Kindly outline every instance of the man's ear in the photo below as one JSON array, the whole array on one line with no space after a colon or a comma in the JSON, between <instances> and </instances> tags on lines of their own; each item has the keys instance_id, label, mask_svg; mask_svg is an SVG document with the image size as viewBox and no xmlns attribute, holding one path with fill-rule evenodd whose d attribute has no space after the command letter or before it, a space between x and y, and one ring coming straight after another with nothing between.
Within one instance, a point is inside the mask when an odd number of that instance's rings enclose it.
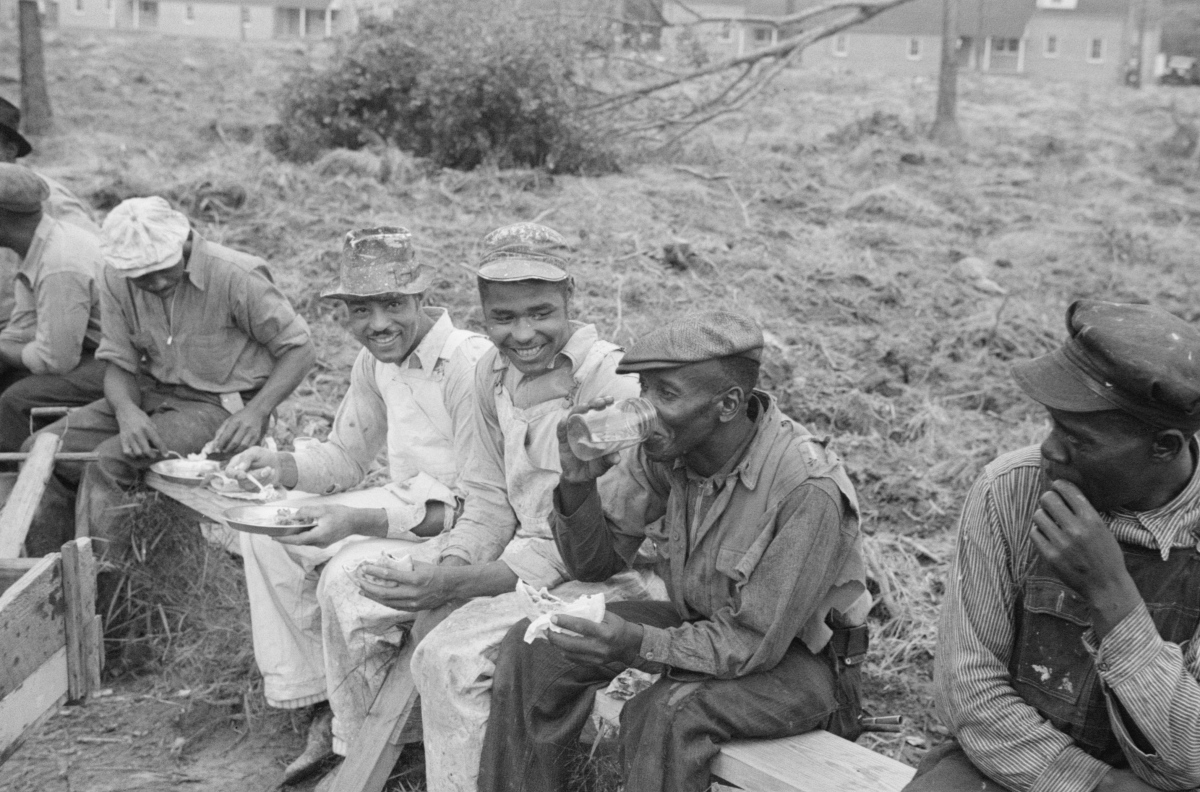
<instances>
[{"instance_id":1,"label":"man's ear","mask_svg":"<svg viewBox=\"0 0 1200 792\"><path fill-rule=\"evenodd\" d=\"M1151 457L1157 462L1166 463L1171 462L1187 451L1190 439L1183 431L1176 429L1167 429L1156 432L1151 448Z\"/></svg>"},{"instance_id":2,"label":"man's ear","mask_svg":"<svg viewBox=\"0 0 1200 792\"><path fill-rule=\"evenodd\" d=\"M734 385L728 388L719 398L720 409L719 418L720 422L729 422L745 411L747 395L741 386Z\"/></svg>"}]
</instances>

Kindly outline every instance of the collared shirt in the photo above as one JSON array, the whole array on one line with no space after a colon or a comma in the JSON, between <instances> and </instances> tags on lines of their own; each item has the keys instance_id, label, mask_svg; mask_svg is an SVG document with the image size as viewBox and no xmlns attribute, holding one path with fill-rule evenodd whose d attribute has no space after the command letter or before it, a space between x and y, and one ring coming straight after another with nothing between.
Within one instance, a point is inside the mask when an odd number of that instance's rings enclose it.
<instances>
[{"instance_id":1,"label":"collared shirt","mask_svg":"<svg viewBox=\"0 0 1200 792\"><path fill-rule=\"evenodd\" d=\"M454 508L453 495L462 496L459 480L470 451L473 427L475 364L492 345L485 336L456 329L446 309L429 307L425 312L436 321L407 358L397 363L380 362L365 348L361 350L351 371L349 388L338 409L328 440L294 453L298 489L326 495L360 485L386 443L388 447L391 482L400 483L424 471L453 492L448 505ZM399 516L389 513L389 528L399 531L412 527L399 524Z\"/></svg>"},{"instance_id":2,"label":"collared shirt","mask_svg":"<svg viewBox=\"0 0 1200 792\"><path fill-rule=\"evenodd\" d=\"M10 322L0 333L0 340L22 344L21 357L23 364L34 374L66 374L79 364L83 351L95 349L101 340L99 299L96 281L104 265L98 239L84 230L44 215L38 225L26 255L20 262L13 286L15 303Z\"/></svg>"},{"instance_id":3,"label":"collared shirt","mask_svg":"<svg viewBox=\"0 0 1200 792\"><path fill-rule=\"evenodd\" d=\"M1036 552L1031 539L1032 518L1047 484L1042 472L1040 448L1033 446L1001 456L987 466L968 494L960 522L958 544L942 614L935 670L937 700L943 716L979 770L1017 792L1083 792L1093 790L1110 768L1079 748L1016 695L1009 681L1009 663L1014 645L1017 602ZM1119 718L1113 727L1132 770L1154 788L1190 789L1200 784L1200 635L1184 646L1162 641L1144 604L1124 618L1098 643L1090 630L1084 635L1109 698L1113 693L1157 752L1147 755L1137 747ZM1119 542L1160 550L1165 557L1174 548L1197 546L1200 525L1200 466L1182 492L1168 504L1147 512L1116 511L1101 516Z\"/></svg>"},{"instance_id":4,"label":"collared shirt","mask_svg":"<svg viewBox=\"0 0 1200 792\"><path fill-rule=\"evenodd\" d=\"M98 238L101 232L84 203L60 183L42 174L38 174L49 187L51 193L43 203L43 214L83 230ZM0 251L0 330L9 322L15 303L13 283L21 258L13 251L3 247Z\"/></svg>"},{"instance_id":5,"label":"collared shirt","mask_svg":"<svg viewBox=\"0 0 1200 792\"><path fill-rule=\"evenodd\" d=\"M110 266L105 267L101 304L104 337L95 356L134 374L145 373L164 385L185 385L199 391L220 394L259 389L272 372L276 360L286 352L310 342L308 325L274 284L263 260L205 240L193 232L192 250L182 280L167 300L140 289Z\"/></svg>"},{"instance_id":6,"label":"collared shirt","mask_svg":"<svg viewBox=\"0 0 1200 792\"><path fill-rule=\"evenodd\" d=\"M583 404L596 398L611 397L617 400L636 396L640 388L635 378L615 373L621 353L618 348L607 354L602 362L576 386L576 376L594 346L600 342L595 326L573 322L574 331L548 371L528 376L506 362L497 350L485 355L476 367L476 409L473 440L474 448L462 481L466 496L463 513L447 539L442 556L456 556L476 564L501 559L530 585L552 587L565 579L566 571L548 529L543 533L525 525L524 532L532 534L513 542L521 525L510 501L505 468L505 441L496 404L495 378L502 375L501 385L517 409L526 410L551 402L562 402L566 411L565 397L571 396L571 405ZM560 471L556 442L547 446L534 462L546 471Z\"/></svg>"},{"instance_id":7,"label":"collared shirt","mask_svg":"<svg viewBox=\"0 0 1200 792\"><path fill-rule=\"evenodd\" d=\"M702 478L679 460L670 464L651 461L639 449L606 474L624 482L624 496L607 501L603 511L594 492L572 515L563 514L557 498L553 526L562 555L574 575L584 580L601 580L631 564L645 538L653 541L670 597L686 624L668 629L645 626L639 655L647 661L723 678L735 678L774 667L797 637L815 652L822 650L831 634L826 617L843 627L864 622L868 605L856 496L837 455L782 413L769 395L756 391L750 405L756 429L744 452L717 474Z\"/></svg>"}]
</instances>

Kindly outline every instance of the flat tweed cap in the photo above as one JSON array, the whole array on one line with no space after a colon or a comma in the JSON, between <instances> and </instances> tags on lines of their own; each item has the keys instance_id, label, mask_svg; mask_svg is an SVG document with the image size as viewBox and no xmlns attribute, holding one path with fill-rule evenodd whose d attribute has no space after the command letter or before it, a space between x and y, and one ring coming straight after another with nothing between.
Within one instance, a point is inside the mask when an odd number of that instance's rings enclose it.
<instances>
[{"instance_id":1,"label":"flat tweed cap","mask_svg":"<svg viewBox=\"0 0 1200 792\"><path fill-rule=\"evenodd\" d=\"M17 214L33 214L40 210L43 202L49 195L49 188L46 182L26 167L14 164L0 163L0 209Z\"/></svg>"},{"instance_id":2,"label":"flat tweed cap","mask_svg":"<svg viewBox=\"0 0 1200 792\"><path fill-rule=\"evenodd\" d=\"M102 228L101 247L106 263L123 277L134 278L174 266L181 260L184 245L190 233L190 223L185 215L173 209L165 199L156 196L127 199L114 207L105 219Z\"/></svg>"},{"instance_id":3,"label":"flat tweed cap","mask_svg":"<svg viewBox=\"0 0 1200 792\"><path fill-rule=\"evenodd\" d=\"M1068 339L1060 349L1037 358L1012 365L1012 373L1017 383L1030 397L1049 408L1080 413L1121 410L1154 427L1200 431L1200 333L1195 326L1159 308L1148 305L1081 300L1073 303L1067 310Z\"/></svg>"},{"instance_id":4,"label":"flat tweed cap","mask_svg":"<svg viewBox=\"0 0 1200 792\"><path fill-rule=\"evenodd\" d=\"M570 253L570 246L562 235L546 226L529 222L522 222L499 228L488 233L481 241L483 252L477 273L479 278L493 282L509 282L525 280L539 280L551 282L561 282L569 278L567 270Z\"/></svg>"},{"instance_id":5,"label":"flat tweed cap","mask_svg":"<svg viewBox=\"0 0 1200 792\"><path fill-rule=\"evenodd\" d=\"M427 291L434 279L434 268L418 261L413 245L411 232L401 227L377 227L350 231L346 234L340 260L338 282L320 294L325 299L369 298L393 294L418 294Z\"/></svg>"},{"instance_id":6,"label":"flat tweed cap","mask_svg":"<svg viewBox=\"0 0 1200 792\"><path fill-rule=\"evenodd\" d=\"M761 362L764 340L759 324L744 316L725 312L710 311L690 314L650 332L638 339L624 355L617 368L617 373L632 373L650 370L670 368L726 357L743 357Z\"/></svg>"}]
</instances>

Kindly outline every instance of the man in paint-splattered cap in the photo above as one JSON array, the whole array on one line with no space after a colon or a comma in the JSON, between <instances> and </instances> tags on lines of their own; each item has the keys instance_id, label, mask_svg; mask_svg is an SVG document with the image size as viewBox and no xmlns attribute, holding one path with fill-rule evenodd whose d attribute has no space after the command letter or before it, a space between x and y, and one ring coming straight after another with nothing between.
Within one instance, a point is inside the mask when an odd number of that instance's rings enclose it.
<instances>
[{"instance_id":1,"label":"man in paint-splattered cap","mask_svg":"<svg viewBox=\"0 0 1200 792\"><path fill-rule=\"evenodd\" d=\"M1194 434L1200 424L1200 331L1158 307L1082 300L1067 309L1068 338L1059 350L1012 366L1017 384L1048 411L1049 431L1041 445L1002 455L987 466L966 499L942 617L935 671L937 700L955 739L929 753L908 790L918 792L961 790L1143 790L1192 788L1200 784L1200 588L1198 447Z\"/></svg>"},{"instance_id":2,"label":"man in paint-splattered cap","mask_svg":"<svg viewBox=\"0 0 1200 792\"><path fill-rule=\"evenodd\" d=\"M548 642L525 642L526 621L513 626L499 649L493 705L482 757L479 792L499 792L519 777L530 791L567 790L579 733L588 717L595 690L629 667L664 675L624 705L620 726L625 788L642 792L692 792L710 787L709 766L721 742L740 738L782 737L822 728L851 739L859 734L859 664L867 648L865 619L872 600L866 590L856 494L836 454L781 412L772 396L756 388L763 343L761 328L746 316L712 310L686 316L641 336L624 357L618 370L638 372L644 397L655 407L662 427L605 473L603 463L576 459L560 427L561 478L555 493L552 528L571 576L598 581L623 570L648 538L656 549L667 595L650 601L611 603L601 623L561 615L553 618L567 633L548 633ZM599 488L611 480L626 482L623 498L600 509Z\"/></svg>"},{"instance_id":3,"label":"man in paint-splattered cap","mask_svg":"<svg viewBox=\"0 0 1200 792\"><path fill-rule=\"evenodd\" d=\"M342 302L344 326L361 345L328 440L289 453L254 447L232 459L226 471L270 477L283 486L325 496L297 503L300 517L315 520L316 527L287 538L241 534L257 664L262 672L267 703L275 708L311 710L307 744L302 754L285 769L285 783L294 784L325 768L332 753L346 754L375 690L358 684L359 676L372 677L372 668L361 668L352 648L365 641L375 648L385 634L398 640L415 614L399 612L358 595L356 570L363 559L380 560L385 552L394 557L436 563L440 545L425 540L453 526L463 497L462 476L467 466L473 432L476 363L491 346L483 335L456 328L446 308L428 307L426 294L434 279L434 268L419 261L409 231L396 226L352 230L345 236L337 281L321 297ZM361 484L386 447L390 482L381 486L344 492Z\"/></svg>"}]
</instances>

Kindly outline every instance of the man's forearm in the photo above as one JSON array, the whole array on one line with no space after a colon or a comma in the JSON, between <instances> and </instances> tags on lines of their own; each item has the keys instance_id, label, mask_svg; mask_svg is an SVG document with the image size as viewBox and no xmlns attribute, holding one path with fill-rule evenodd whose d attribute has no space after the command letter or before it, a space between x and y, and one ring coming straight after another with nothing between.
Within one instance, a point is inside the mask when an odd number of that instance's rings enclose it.
<instances>
[{"instance_id":1,"label":"man's forearm","mask_svg":"<svg viewBox=\"0 0 1200 792\"><path fill-rule=\"evenodd\" d=\"M494 561L480 565L463 565L444 563L448 584L453 592L453 599L468 599L478 597L493 596L513 591L518 581L517 575L502 561Z\"/></svg>"},{"instance_id":2,"label":"man's forearm","mask_svg":"<svg viewBox=\"0 0 1200 792\"><path fill-rule=\"evenodd\" d=\"M589 485L571 485L560 483L554 494L554 512L551 516L551 526L558 552L571 576L586 582L600 582L625 569L627 564L617 551L602 508L598 490L594 481Z\"/></svg>"},{"instance_id":3,"label":"man's forearm","mask_svg":"<svg viewBox=\"0 0 1200 792\"><path fill-rule=\"evenodd\" d=\"M317 359L311 341L302 346L290 349L278 358L270 375L254 398L246 405L245 409L251 410L263 416L269 415L283 400L287 398L304 379Z\"/></svg>"},{"instance_id":4,"label":"man's forearm","mask_svg":"<svg viewBox=\"0 0 1200 792\"><path fill-rule=\"evenodd\" d=\"M141 395L136 376L117 365L108 362L106 368L104 382L104 393L119 421L121 415L132 409L140 410Z\"/></svg>"},{"instance_id":5,"label":"man's forearm","mask_svg":"<svg viewBox=\"0 0 1200 792\"><path fill-rule=\"evenodd\" d=\"M25 345L23 343L8 339L0 339L0 363L6 369L28 370L22 359L21 353Z\"/></svg>"}]
</instances>

